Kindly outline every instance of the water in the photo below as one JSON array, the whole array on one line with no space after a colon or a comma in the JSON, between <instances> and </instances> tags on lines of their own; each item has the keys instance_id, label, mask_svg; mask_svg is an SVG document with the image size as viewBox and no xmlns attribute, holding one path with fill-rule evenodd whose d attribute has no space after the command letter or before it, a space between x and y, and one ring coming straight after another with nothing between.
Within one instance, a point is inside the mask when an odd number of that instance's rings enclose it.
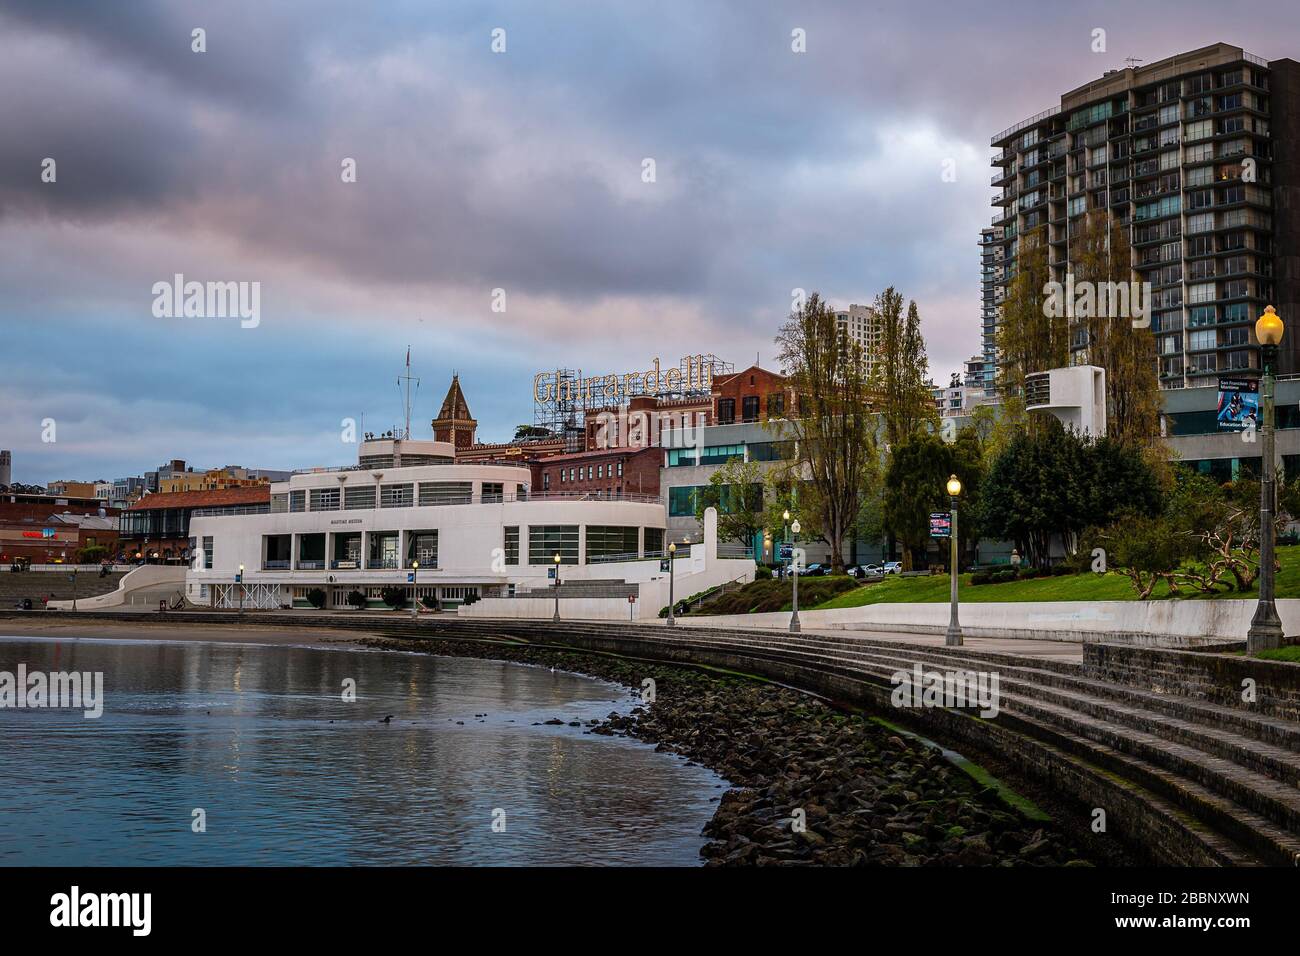
<instances>
[{"instance_id":1,"label":"water","mask_svg":"<svg viewBox=\"0 0 1300 956\"><path fill-rule=\"evenodd\" d=\"M720 777L636 741L588 734L569 725L633 706L627 690L608 683L543 668L423 655L281 646L48 640L0 638L0 671L103 671L105 705L101 719L85 719L80 710L0 708L0 864L9 865L538 865L571 864L698 865L701 828L713 813ZM344 679L356 680L356 703L342 701ZM191 829L196 807L206 812L206 833ZM531 725L554 717L567 721L565 727ZM505 832L493 832L493 819L504 811Z\"/></svg>"}]
</instances>

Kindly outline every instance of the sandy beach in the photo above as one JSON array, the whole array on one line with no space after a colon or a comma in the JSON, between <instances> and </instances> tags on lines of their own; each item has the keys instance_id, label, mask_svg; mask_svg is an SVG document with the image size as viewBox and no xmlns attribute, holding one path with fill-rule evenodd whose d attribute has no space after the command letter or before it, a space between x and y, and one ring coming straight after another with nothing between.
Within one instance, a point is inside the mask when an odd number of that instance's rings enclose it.
<instances>
[{"instance_id":1,"label":"sandy beach","mask_svg":"<svg viewBox=\"0 0 1300 956\"><path fill-rule=\"evenodd\" d=\"M165 623L113 622L100 619L78 621L66 618L33 620L8 618L0 620L0 637L30 637L80 639L84 638L152 642L186 641L275 645L282 644L305 645L355 642L375 635L367 631L316 627L249 625L199 625L180 623Z\"/></svg>"}]
</instances>

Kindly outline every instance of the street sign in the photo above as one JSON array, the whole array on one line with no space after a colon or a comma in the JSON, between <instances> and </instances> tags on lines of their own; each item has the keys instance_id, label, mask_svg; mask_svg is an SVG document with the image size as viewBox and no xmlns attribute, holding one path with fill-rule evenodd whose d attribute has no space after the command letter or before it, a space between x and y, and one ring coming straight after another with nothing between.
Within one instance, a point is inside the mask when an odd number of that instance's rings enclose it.
<instances>
[{"instance_id":1,"label":"street sign","mask_svg":"<svg viewBox=\"0 0 1300 956\"><path fill-rule=\"evenodd\" d=\"M548 575L548 579L555 579L557 569L553 567L547 569Z\"/></svg>"},{"instance_id":2,"label":"street sign","mask_svg":"<svg viewBox=\"0 0 1300 956\"><path fill-rule=\"evenodd\" d=\"M661 559L659 571L663 572L670 572L670 559Z\"/></svg>"},{"instance_id":3,"label":"street sign","mask_svg":"<svg viewBox=\"0 0 1300 956\"><path fill-rule=\"evenodd\" d=\"M407 578L407 583L415 583L415 577L414 573L408 573Z\"/></svg>"},{"instance_id":4,"label":"street sign","mask_svg":"<svg viewBox=\"0 0 1300 956\"><path fill-rule=\"evenodd\" d=\"M951 537L951 517L950 513L930 513L930 537L935 538L944 538Z\"/></svg>"},{"instance_id":5,"label":"street sign","mask_svg":"<svg viewBox=\"0 0 1300 956\"><path fill-rule=\"evenodd\" d=\"M637 599L636 595L629 595L628 600L629 604L634 604Z\"/></svg>"},{"instance_id":6,"label":"street sign","mask_svg":"<svg viewBox=\"0 0 1300 956\"><path fill-rule=\"evenodd\" d=\"M793 556L793 544L781 544L779 551L779 556L781 560L790 560Z\"/></svg>"},{"instance_id":7,"label":"street sign","mask_svg":"<svg viewBox=\"0 0 1300 956\"><path fill-rule=\"evenodd\" d=\"M242 574L237 573L235 576L235 583L242 583Z\"/></svg>"}]
</instances>

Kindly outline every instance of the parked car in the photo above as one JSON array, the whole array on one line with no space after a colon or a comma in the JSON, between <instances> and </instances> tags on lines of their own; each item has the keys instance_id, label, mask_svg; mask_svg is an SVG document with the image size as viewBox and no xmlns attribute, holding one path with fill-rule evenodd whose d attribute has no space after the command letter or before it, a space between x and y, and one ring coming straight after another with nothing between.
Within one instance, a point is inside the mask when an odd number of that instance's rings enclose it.
<instances>
[{"instance_id":1,"label":"parked car","mask_svg":"<svg viewBox=\"0 0 1300 956\"><path fill-rule=\"evenodd\" d=\"M856 578L863 578L867 577L878 576L884 573L882 567L876 564L867 564L865 565L857 565L846 570L848 574Z\"/></svg>"},{"instance_id":2,"label":"parked car","mask_svg":"<svg viewBox=\"0 0 1300 956\"><path fill-rule=\"evenodd\" d=\"M887 574L901 574L902 570L901 562L895 561L885 562L882 569L882 573Z\"/></svg>"},{"instance_id":3,"label":"parked car","mask_svg":"<svg viewBox=\"0 0 1300 956\"><path fill-rule=\"evenodd\" d=\"M827 564L816 563L807 566L802 573L805 576L825 576L831 574L831 565Z\"/></svg>"}]
</instances>

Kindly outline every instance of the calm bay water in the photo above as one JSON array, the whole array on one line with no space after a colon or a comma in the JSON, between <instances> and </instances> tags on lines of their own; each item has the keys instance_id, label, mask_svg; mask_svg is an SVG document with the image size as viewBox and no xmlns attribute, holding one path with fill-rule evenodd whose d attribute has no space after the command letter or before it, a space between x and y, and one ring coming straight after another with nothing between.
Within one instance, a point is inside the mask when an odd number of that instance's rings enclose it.
<instances>
[{"instance_id":1,"label":"calm bay water","mask_svg":"<svg viewBox=\"0 0 1300 956\"><path fill-rule=\"evenodd\" d=\"M0 709L0 865L330 865L371 864L518 865L585 864L698 865L701 828L713 813L720 777L635 741L587 734L567 721L595 719L633 705L627 691L611 684L543 668L423 655L277 646L14 639L0 638L0 671L103 671L105 712L95 721L76 710ZM193 809L206 810L207 832L192 833ZM344 679L356 680L357 702L342 701ZM493 811L504 810L505 832L493 832ZM558 716L566 726L531 726Z\"/></svg>"}]
</instances>

